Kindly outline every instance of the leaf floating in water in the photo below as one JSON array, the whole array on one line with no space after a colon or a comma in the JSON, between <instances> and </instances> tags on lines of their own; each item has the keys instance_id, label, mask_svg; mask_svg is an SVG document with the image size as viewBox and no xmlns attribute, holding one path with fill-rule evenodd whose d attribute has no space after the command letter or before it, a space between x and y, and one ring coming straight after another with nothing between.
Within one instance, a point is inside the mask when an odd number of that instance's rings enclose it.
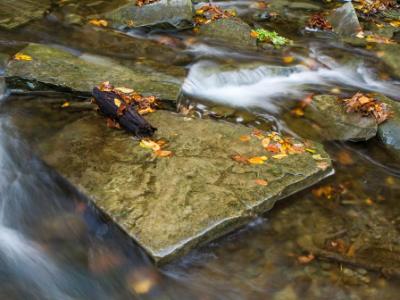
<instances>
[{"instance_id":1,"label":"leaf floating in water","mask_svg":"<svg viewBox=\"0 0 400 300\"><path fill-rule=\"evenodd\" d=\"M13 58L14 60L23 61L31 61L33 60L31 56L24 54L20 53L16 53L18 54L15 54Z\"/></svg>"}]
</instances>

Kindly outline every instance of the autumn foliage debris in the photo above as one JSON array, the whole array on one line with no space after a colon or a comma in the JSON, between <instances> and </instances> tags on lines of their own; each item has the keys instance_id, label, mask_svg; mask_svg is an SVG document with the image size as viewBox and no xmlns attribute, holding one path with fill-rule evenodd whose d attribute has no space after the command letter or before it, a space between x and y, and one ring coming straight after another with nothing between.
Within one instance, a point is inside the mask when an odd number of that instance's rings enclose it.
<instances>
[{"instance_id":1,"label":"autumn foliage debris","mask_svg":"<svg viewBox=\"0 0 400 300\"><path fill-rule=\"evenodd\" d=\"M112 92L118 95L124 102L120 103L117 101L116 105L118 106L118 114L122 115L123 113L130 104L136 106L136 109L140 115L143 115L154 112L157 106L158 99L154 96L143 96L135 90L129 88L121 87L115 87L107 81L102 83L99 87L100 91L105 92Z\"/></svg>"},{"instance_id":2,"label":"autumn foliage debris","mask_svg":"<svg viewBox=\"0 0 400 300\"><path fill-rule=\"evenodd\" d=\"M379 101L371 96L366 95L362 93L358 92L350 98L343 100L346 108L346 113L359 113L366 117L374 117L377 123L380 124L387 120L390 115L390 111L388 105Z\"/></svg>"},{"instance_id":3,"label":"autumn foliage debris","mask_svg":"<svg viewBox=\"0 0 400 300\"><path fill-rule=\"evenodd\" d=\"M160 1L158 0L136 0L135 4L137 5L135 6L143 7L141 6L149 4L154 3Z\"/></svg>"},{"instance_id":4,"label":"autumn foliage debris","mask_svg":"<svg viewBox=\"0 0 400 300\"><path fill-rule=\"evenodd\" d=\"M397 5L396 0L354 0L355 4L355 8L363 13L368 15L377 13L383 11L387 10L387 9L395 7Z\"/></svg>"},{"instance_id":5,"label":"autumn foliage debris","mask_svg":"<svg viewBox=\"0 0 400 300\"><path fill-rule=\"evenodd\" d=\"M312 15L311 15L307 23L307 26L313 29L316 29L330 31L332 30L332 26L329 21L328 22L322 13L317 13Z\"/></svg>"},{"instance_id":6,"label":"autumn foliage debris","mask_svg":"<svg viewBox=\"0 0 400 300\"><path fill-rule=\"evenodd\" d=\"M220 19L228 18L236 16L236 12L229 10L224 10L219 7L215 5L209 4L207 4L196 10L196 15L194 20L196 25L200 25L207 24L213 21Z\"/></svg>"}]
</instances>

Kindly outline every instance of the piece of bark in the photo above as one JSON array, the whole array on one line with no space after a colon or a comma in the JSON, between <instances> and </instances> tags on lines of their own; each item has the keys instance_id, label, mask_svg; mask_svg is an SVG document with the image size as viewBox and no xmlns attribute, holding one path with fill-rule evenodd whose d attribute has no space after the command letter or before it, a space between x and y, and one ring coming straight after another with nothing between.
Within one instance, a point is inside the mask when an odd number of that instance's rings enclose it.
<instances>
[{"instance_id":1,"label":"piece of bark","mask_svg":"<svg viewBox=\"0 0 400 300\"><path fill-rule=\"evenodd\" d=\"M132 105L127 106L123 99L120 96L113 92L104 92L99 89L95 87L92 93L97 105L98 105L101 113L105 115L105 116L114 120L120 124L122 128L123 128L130 133L139 138L151 137L154 133L157 130L141 116ZM119 104L127 107L122 110L115 104L115 99L119 100L121 104Z\"/></svg>"}]
</instances>

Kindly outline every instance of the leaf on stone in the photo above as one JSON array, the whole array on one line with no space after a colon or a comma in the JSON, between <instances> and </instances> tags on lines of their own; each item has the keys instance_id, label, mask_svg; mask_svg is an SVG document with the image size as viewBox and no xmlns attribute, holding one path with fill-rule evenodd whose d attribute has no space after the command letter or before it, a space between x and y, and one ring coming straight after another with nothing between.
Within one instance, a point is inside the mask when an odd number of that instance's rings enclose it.
<instances>
[{"instance_id":1,"label":"leaf on stone","mask_svg":"<svg viewBox=\"0 0 400 300\"><path fill-rule=\"evenodd\" d=\"M239 137L240 141L245 142L249 142L251 138L251 137L247 135L243 135Z\"/></svg>"},{"instance_id":2,"label":"leaf on stone","mask_svg":"<svg viewBox=\"0 0 400 300\"><path fill-rule=\"evenodd\" d=\"M322 162L318 162L317 165L318 168L324 171L328 169L329 167L329 163L325 161L320 161Z\"/></svg>"},{"instance_id":3,"label":"leaf on stone","mask_svg":"<svg viewBox=\"0 0 400 300\"><path fill-rule=\"evenodd\" d=\"M395 44L395 41L392 40L388 38L382 36L376 35L369 35L365 37L365 40L370 43L388 44Z\"/></svg>"},{"instance_id":4,"label":"leaf on stone","mask_svg":"<svg viewBox=\"0 0 400 300\"><path fill-rule=\"evenodd\" d=\"M278 154L271 156L275 159L278 159L279 160L284 158L288 156L287 154Z\"/></svg>"},{"instance_id":5,"label":"leaf on stone","mask_svg":"<svg viewBox=\"0 0 400 300\"><path fill-rule=\"evenodd\" d=\"M15 54L13 58L14 60L23 61L32 61L32 57L28 55L20 53L16 53L18 54Z\"/></svg>"},{"instance_id":6,"label":"leaf on stone","mask_svg":"<svg viewBox=\"0 0 400 300\"><path fill-rule=\"evenodd\" d=\"M262 186L266 186L268 185L268 181L267 181L263 179L256 179L255 182L256 184Z\"/></svg>"},{"instance_id":7,"label":"leaf on stone","mask_svg":"<svg viewBox=\"0 0 400 300\"><path fill-rule=\"evenodd\" d=\"M148 139L142 139L139 145L144 148L151 149L154 151L159 151L161 148L161 146L156 142L152 140Z\"/></svg>"},{"instance_id":8,"label":"leaf on stone","mask_svg":"<svg viewBox=\"0 0 400 300\"><path fill-rule=\"evenodd\" d=\"M263 139L262 140L261 142L263 147L266 148L270 145L271 139L268 137L267 137Z\"/></svg>"},{"instance_id":9,"label":"leaf on stone","mask_svg":"<svg viewBox=\"0 0 400 300\"><path fill-rule=\"evenodd\" d=\"M158 150L153 153L158 157L171 157L173 155L172 151L164 150Z\"/></svg>"},{"instance_id":10,"label":"leaf on stone","mask_svg":"<svg viewBox=\"0 0 400 300\"><path fill-rule=\"evenodd\" d=\"M252 157L248 159L248 162L251 164L264 164L264 163L268 158L265 156L259 156L257 157Z\"/></svg>"},{"instance_id":11,"label":"leaf on stone","mask_svg":"<svg viewBox=\"0 0 400 300\"><path fill-rule=\"evenodd\" d=\"M321 13L317 13L315 14L314 14L308 19L307 26L313 29L316 29L330 31L332 30L332 26L329 21L326 20L325 16Z\"/></svg>"},{"instance_id":12,"label":"leaf on stone","mask_svg":"<svg viewBox=\"0 0 400 300\"><path fill-rule=\"evenodd\" d=\"M317 161L321 161L325 159L319 154L314 154L313 156L312 154L312 158Z\"/></svg>"},{"instance_id":13,"label":"leaf on stone","mask_svg":"<svg viewBox=\"0 0 400 300\"><path fill-rule=\"evenodd\" d=\"M374 117L378 125L382 123L388 119L390 115L390 111L388 105L379 101L371 96L358 92L350 98L343 100L347 113L359 113L365 117Z\"/></svg>"},{"instance_id":14,"label":"leaf on stone","mask_svg":"<svg viewBox=\"0 0 400 300\"><path fill-rule=\"evenodd\" d=\"M160 1L158 0L136 0L135 5L141 7L144 5L146 5Z\"/></svg>"},{"instance_id":15,"label":"leaf on stone","mask_svg":"<svg viewBox=\"0 0 400 300\"><path fill-rule=\"evenodd\" d=\"M246 164L248 164L249 163L247 157L237 154L236 155L232 155L231 158L233 160L239 163Z\"/></svg>"}]
</instances>

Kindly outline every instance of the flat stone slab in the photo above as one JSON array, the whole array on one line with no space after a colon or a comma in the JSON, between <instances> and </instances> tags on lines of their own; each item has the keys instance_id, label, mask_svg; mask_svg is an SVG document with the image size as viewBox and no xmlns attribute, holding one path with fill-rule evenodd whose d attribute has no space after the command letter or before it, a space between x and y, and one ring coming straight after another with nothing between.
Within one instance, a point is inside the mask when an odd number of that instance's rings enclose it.
<instances>
[{"instance_id":1,"label":"flat stone slab","mask_svg":"<svg viewBox=\"0 0 400 300\"><path fill-rule=\"evenodd\" d=\"M206 119L190 119L168 111L158 111L145 117L158 129L156 138L169 141L165 149L174 152L171 158L155 157L152 150L140 147L138 142L122 131L107 128L104 119L94 112L67 113L67 109L50 109L48 104L40 111L31 101L22 103L26 113L19 111L13 121L20 131L34 143L39 155L50 165L92 199L97 206L108 215L149 253L157 263L164 263L184 254L245 224L257 215L271 209L276 201L316 183L333 172L330 159L319 144L308 145L315 153L292 154L282 159L271 158L272 154L263 148L259 139L251 135L252 129L239 125ZM269 157L263 165L245 164L233 160L231 156L236 154L251 157L264 155ZM269 182L265 187L257 178ZM250 137L250 141L243 141L242 135Z\"/></svg>"},{"instance_id":2,"label":"flat stone slab","mask_svg":"<svg viewBox=\"0 0 400 300\"><path fill-rule=\"evenodd\" d=\"M131 1L126 4L119 7L104 14L102 17L110 21L110 27L116 28L150 26L164 24L169 24L175 27L180 28L190 27L193 16L193 9L191 0L160 0L153 3L147 4L140 7L136 5L135 1Z\"/></svg>"},{"instance_id":3,"label":"flat stone slab","mask_svg":"<svg viewBox=\"0 0 400 300\"><path fill-rule=\"evenodd\" d=\"M25 24L33 20L42 18L44 14L50 7L50 0L17 0L19 1L11 0L0 0L0 28L11 29Z\"/></svg>"},{"instance_id":4,"label":"flat stone slab","mask_svg":"<svg viewBox=\"0 0 400 300\"><path fill-rule=\"evenodd\" d=\"M9 62L6 71L6 76L11 87L19 85L20 81L27 82L30 89L37 89L41 84L70 89L81 92L91 92L94 87L105 81L110 81L116 86L133 86L140 92L157 96L162 99L169 100L176 100L180 92L180 88L183 80L178 78L147 67L141 67L129 68L112 59L85 55L76 55L63 49L37 44L31 44L20 51L20 53L31 56L32 60L28 61L22 60L13 60Z\"/></svg>"}]
</instances>

